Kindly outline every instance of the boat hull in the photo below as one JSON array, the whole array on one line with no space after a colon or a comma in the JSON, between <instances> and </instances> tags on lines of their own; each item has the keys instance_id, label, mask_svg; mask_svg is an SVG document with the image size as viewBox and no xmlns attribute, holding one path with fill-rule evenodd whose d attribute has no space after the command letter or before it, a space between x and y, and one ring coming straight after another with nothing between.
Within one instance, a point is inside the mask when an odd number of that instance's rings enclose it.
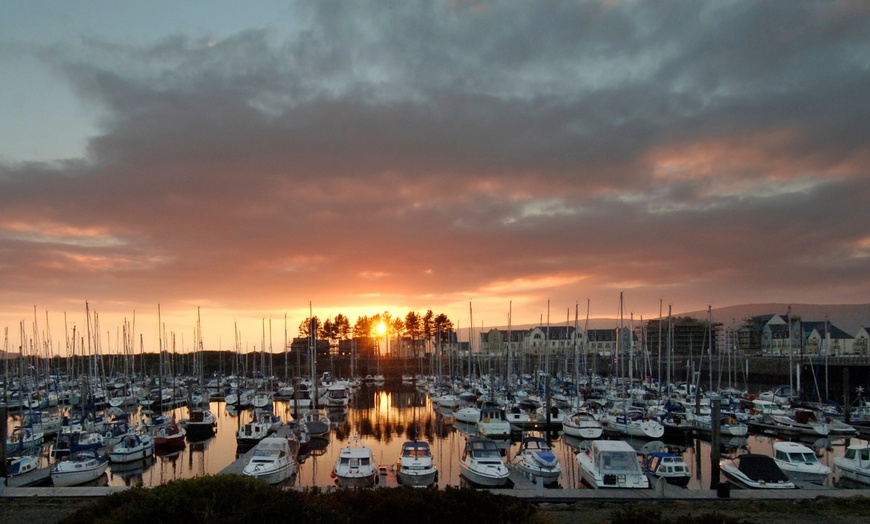
<instances>
[{"instance_id":1,"label":"boat hull","mask_svg":"<svg viewBox=\"0 0 870 524\"><path fill-rule=\"evenodd\" d=\"M50 475L52 482L55 487L66 487L84 484L95 480L101 477L106 471L108 467L108 461L104 459L94 459L86 462L68 461L68 464L56 464L57 467L52 470Z\"/></svg>"},{"instance_id":2,"label":"boat hull","mask_svg":"<svg viewBox=\"0 0 870 524\"><path fill-rule=\"evenodd\" d=\"M482 472L471 467L463 463L460 463L460 474L473 484L480 486L491 487L502 487L507 484L509 473Z\"/></svg>"},{"instance_id":3,"label":"boat hull","mask_svg":"<svg viewBox=\"0 0 870 524\"><path fill-rule=\"evenodd\" d=\"M122 449L114 448L107 456L110 463L129 463L139 461L152 456L154 452L153 442L152 444L129 449Z\"/></svg>"},{"instance_id":4,"label":"boat hull","mask_svg":"<svg viewBox=\"0 0 870 524\"><path fill-rule=\"evenodd\" d=\"M291 477L294 471L290 462L286 462L282 464L274 466L263 466L259 467L250 464L244 468L243 473L246 476L262 480L272 485L279 484Z\"/></svg>"},{"instance_id":5,"label":"boat hull","mask_svg":"<svg viewBox=\"0 0 870 524\"><path fill-rule=\"evenodd\" d=\"M396 473L397 481L400 485L412 487L428 487L434 484L437 478L437 470L433 469L425 472L412 472L400 470Z\"/></svg>"}]
</instances>

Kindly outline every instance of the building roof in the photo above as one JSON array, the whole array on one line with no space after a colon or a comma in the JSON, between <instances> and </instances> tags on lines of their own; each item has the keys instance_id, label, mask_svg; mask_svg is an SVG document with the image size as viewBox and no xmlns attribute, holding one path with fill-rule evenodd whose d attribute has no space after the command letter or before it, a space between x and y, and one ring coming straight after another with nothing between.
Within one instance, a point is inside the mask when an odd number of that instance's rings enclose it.
<instances>
[{"instance_id":1,"label":"building roof","mask_svg":"<svg viewBox=\"0 0 870 524\"><path fill-rule=\"evenodd\" d=\"M802 324L803 333L804 337L808 337L813 331L817 331L822 337L826 332L829 332L832 339L847 339L856 338L827 321L804 321Z\"/></svg>"}]
</instances>

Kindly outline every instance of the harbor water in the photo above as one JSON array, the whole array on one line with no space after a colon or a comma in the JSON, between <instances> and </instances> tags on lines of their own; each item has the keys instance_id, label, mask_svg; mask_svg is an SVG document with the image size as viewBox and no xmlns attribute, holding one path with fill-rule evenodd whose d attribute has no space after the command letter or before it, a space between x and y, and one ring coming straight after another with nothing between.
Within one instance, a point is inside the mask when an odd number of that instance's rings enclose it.
<instances>
[{"instance_id":1,"label":"harbor water","mask_svg":"<svg viewBox=\"0 0 870 524\"><path fill-rule=\"evenodd\" d=\"M388 383L381 387L363 385L352 394L348 408L327 411L332 425L328 439L313 439L310 452L300 457L297 474L283 485L306 487L326 487L336 485L331 473L340 449L355 435L373 451L378 464L390 470L398 459L403 441L419 440L429 442L439 472L438 487L465 485L459 473L459 462L467 437L475 434L475 427L454 420L449 414L434 409L427 395L408 384ZM253 417L250 410L236 411L222 402L211 402L210 408L217 417L217 432L212 438L198 442L187 442L183 448L132 464L111 464L106 474L96 481L96 485L121 486L156 486L175 480L218 474L232 464L243 451L236 447L236 430ZM711 443L698 439L675 440L666 439L655 441L629 441L640 453L664 449L681 454L692 471L692 478L687 489L711 489ZM550 434L553 450L561 462L564 472L556 488L583 488L575 456L583 441L556 433ZM773 437L751 435L745 438L726 439L722 441L721 457L750 452L773 456ZM833 468L833 458L844 453L847 441L822 439L803 443L814 448L821 462ZM274 412L286 422L298 415L286 402L274 401ZM501 443L506 461L510 462L519 450L519 434L512 439ZM40 448L41 464L46 467L51 461L51 441ZM182 407L169 412L178 420L188 417L188 408ZM20 423L19 413L9 412L8 426L10 430ZM139 409L129 415L135 424L142 415ZM830 485L840 485L835 473L826 481Z\"/></svg>"}]
</instances>

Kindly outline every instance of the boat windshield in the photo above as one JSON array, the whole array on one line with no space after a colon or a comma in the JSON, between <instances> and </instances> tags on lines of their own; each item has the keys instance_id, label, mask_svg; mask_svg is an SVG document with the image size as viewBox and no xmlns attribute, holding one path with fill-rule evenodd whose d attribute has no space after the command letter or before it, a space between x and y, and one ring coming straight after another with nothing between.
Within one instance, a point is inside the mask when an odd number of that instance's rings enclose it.
<instances>
[{"instance_id":1,"label":"boat windshield","mask_svg":"<svg viewBox=\"0 0 870 524\"><path fill-rule=\"evenodd\" d=\"M628 452L606 451L600 454L599 468L605 473L622 472L636 472L639 467L637 463L636 454Z\"/></svg>"},{"instance_id":2,"label":"boat windshield","mask_svg":"<svg viewBox=\"0 0 870 524\"><path fill-rule=\"evenodd\" d=\"M810 452L808 453L789 453L789 462L799 463L803 462L809 464L819 462L814 454Z\"/></svg>"},{"instance_id":3,"label":"boat windshield","mask_svg":"<svg viewBox=\"0 0 870 524\"><path fill-rule=\"evenodd\" d=\"M403 451L403 457L409 457L422 458L432 456L428 448L420 447L406 447Z\"/></svg>"},{"instance_id":4,"label":"boat windshield","mask_svg":"<svg viewBox=\"0 0 870 524\"><path fill-rule=\"evenodd\" d=\"M867 461L870 460L870 448L848 448L845 454L845 458L855 460Z\"/></svg>"}]
</instances>

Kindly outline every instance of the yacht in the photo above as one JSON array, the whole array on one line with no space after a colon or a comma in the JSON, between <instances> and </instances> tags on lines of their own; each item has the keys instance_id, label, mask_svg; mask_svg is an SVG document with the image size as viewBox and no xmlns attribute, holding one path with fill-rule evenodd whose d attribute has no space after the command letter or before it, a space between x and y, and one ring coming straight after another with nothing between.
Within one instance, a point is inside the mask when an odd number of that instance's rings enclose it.
<instances>
[{"instance_id":1,"label":"yacht","mask_svg":"<svg viewBox=\"0 0 870 524\"><path fill-rule=\"evenodd\" d=\"M341 487L373 487L378 480L377 463L371 448L364 446L358 437L354 436L349 440L347 445L340 450L339 455L331 475Z\"/></svg>"},{"instance_id":2,"label":"yacht","mask_svg":"<svg viewBox=\"0 0 870 524\"><path fill-rule=\"evenodd\" d=\"M794 442L779 441L774 443L774 460L781 470L793 481L803 481L822 485L831 473L831 469L819 461L812 449L802 444Z\"/></svg>"},{"instance_id":3,"label":"yacht","mask_svg":"<svg viewBox=\"0 0 870 524\"><path fill-rule=\"evenodd\" d=\"M271 436L262 439L255 447L253 454L243 469L243 475L263 480L270 484L278 484L291 477L297 470L295 454L291 446L291 441L285 438L275 436Z\"/></svg>"},{"instance_id":4,"label":"yacht","mask_svg":"<svg viewBox=\"0 0 870 524\"><path fill-rule=\"evenodd\" d=\"M488 487L499 487L506 486L510 472L502 459L501 453L494 440L487 438L474 437L468 438L460 462L460 474L473 484Z\"/></svg>"},{"instance_id":5,"label":"yacht","mask_svg":"<svg viewBox=\"0 0 870 524\"><path fill-rule=\"evenodd\" d=\"M650 475L655 478L662 479L671 484L682 487L686 487L691 479L691 473L688 466L682 457L676 454L662 451L648 453L644 458L644 470Z\"/></svg>"},{"instance_id":6,"label":"yacht","mask_svg":"<svg viewBox=\"0 0 870 524\"><path fill-rule=\"evenodd\" d=\"M343 383L334 383L329 386L321 401L322 404L332 408L339 407L347 407L349 399L347 388Z\"/></svg>"},{"instance_id":7,"label":"yacht","mask_svg":"<svg viewBox=\"0 0 870 524\"><path fill-rule=\"evenodd\" d=\"M553 452L551 446L545 439L535 436L527 436L522 439L519 451L513 461L513 466L522 474L534 482L541 478L543 485L552 485L557 484L563 470L558 458Z\"/></svg>"},{"instance_id":8,"label":"yacht","mask_svg":"<svg viewBox=\"0 0 870 524\"><path fill-rule=\"evenodd\" d=\"M835 466L839 472L841 478L843 478L867 485L870 485L870 445L865 444L861 445L852 445L848 446L843 457L838 457L834 458L834 462Z\"/></svg>"},{"instance_id":9,"label":"yacht","mask_svg":"<svg viewBox=\"0 0 870 524\"><path fill-rule=\"evenodd\" d=\"M656 420L649 417L640 410L630 410L624 411L620 410L606 413L600 418L602 425L606 431L624 436L655 440L659 439L664 435L665 429L663 425Z\"/></svg>"},{"instance_id":10,"label":"yacht","mask_svg":"<svg viewBox=\"0 0 870 524\"><path fill-rule=\"evenodd\" d=\"M479 418L477 422L477 430L480 436L488 438L509 439L511 432L511 425L508 421L504 409L497 407L485 407L480 410Z\"/></svg>"},{"instance_id":11,"label":"yacht","mask_svg":"<svg viewBox=\"0 0 870 524\"><path fill-rule=\"evenodd\" d=\"M108 467L108 463L107 459L96 452L90 450L73 453L61 460L53 464L50 469L50 474L54 487L60 487L75 486L96 480L105 473Z\"/></svg>"},{"instance_id":12,"label":"yacht","mask_svg":"<svg viewBox=\"0 0 870 524\"><path fill-rule=\"evenodd\" d=\"M576 455L576 460L579 466L582 480L593 488L649 488L649 479L642 471L638 461L636 451L626 442L618 440L594 440L586 451L582 451Z\"/></svg>"},{"instance_id":13,"label":"yacht","mask_svg":"<svg viewBox=\"0 0 870 524\"><path fill-rule=\"evenodd\" d=\"M397 482L401 485L415 487L427 487L432 485L437 481L438 471L435 465L429 444L421 441L408 441L403 444L400 457L395 467Z\"/></svg>"},{"instance_id":14,"label":"yacht","mask_svg":"<svg viewBox=\"0 0 870 524\"><path fill-rule=\"evenodd\" d=\"M8 459L7 474L10 477L21 475L38 469L40 461L39 457L35 455L24 455L22 456L12 457Z\"/></svg>"},{"instance_id":15,"label":"yacht","mask_svg":"<svg viewBox=\"0 0 870 524\"><path fill-rule=\"evenodd\" d=\"M565 435L571 436L587 440L593 440L600 439L603 433L603 428L599 421L588 411L582 410L572 414L563 420L563 431Z\"/></svg>"},{"instance_id":16,"label":"yacht","mask_svg":"<svg viewBox=\"0 0 870 524\"><path fill-rule=\"evenodd\" d=\"M730 480L739 486L756 489L792 489L796 488L795 484L789 480L788 476L782 471L772 457L759 454L744 454L729 460L723 460L720 465L722 473Z\"/></svg>"},{"instance_id":17,"label":"yacht","mask_svg":"<svg viewBox=\"0 0 870 524\"><path fill-rule=\"evenodd\" d=\"M237 446L241 448L247 448L249 449L267 437L271 432L271 423L262 422L256 419L244 424L237 430L236 435Z\"/></svg>"},{"instance_id":18,"label":"yacht","mask_svg":"<svg viewBox=\"0 0 870 524\"><path fill-rule=\"evenodd\" d=\"M141 460L153 455L154 451L154 439L149 435L141 435L134 432L130 432L123 436L120 441L108 450L107 455L109 462L113 463L127 463Z\"/></svg>"},{"instance_id":19,"label":"yacht","mask_svg":"<svg viewBox=\"0 0 870 524\"><path fill-rule=\"evenodd\" d=\"M188 440L200 440L209 438L215 434L217 425L217 418L215 414L207 409L200 409L196 408L189 411L189 417L186 421L182 421L182 425L186 432Z\"/></svg>"}]
</instances>

